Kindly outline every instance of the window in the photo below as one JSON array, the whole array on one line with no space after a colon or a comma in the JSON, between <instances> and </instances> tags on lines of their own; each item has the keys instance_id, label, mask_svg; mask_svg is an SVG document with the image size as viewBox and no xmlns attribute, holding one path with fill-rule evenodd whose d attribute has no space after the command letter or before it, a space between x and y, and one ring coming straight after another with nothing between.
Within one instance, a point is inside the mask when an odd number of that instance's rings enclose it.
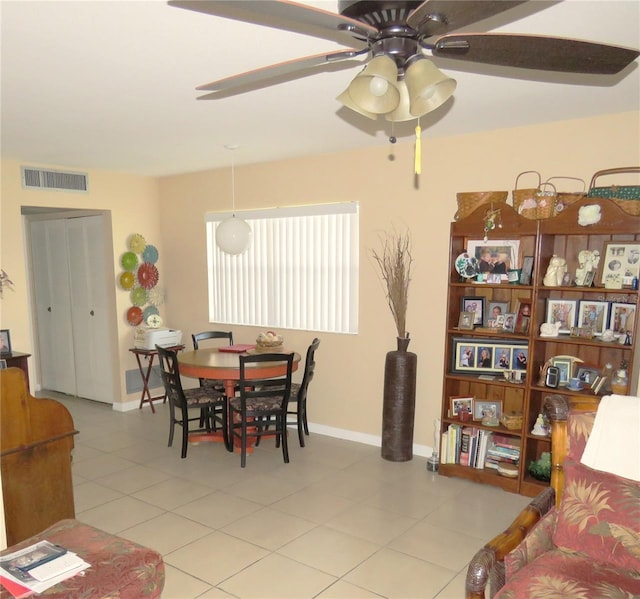
<instances>
[{"instance_id":1,"label":"window","mask_svg":"<svg viewBox=\"0 0 640 599\"><path fill-rule=\"evenodd\" d=\"M229 213L210 213L206 214L209 285L209 317L211 322L219 323L346 333L356 333L358 318L359 228L358 203L341 203L237 212L252 228L252 241L246 253L234 256L221 252L215 242L215 230L222 220L229 217Z\"/></svg>"}]
</instances>

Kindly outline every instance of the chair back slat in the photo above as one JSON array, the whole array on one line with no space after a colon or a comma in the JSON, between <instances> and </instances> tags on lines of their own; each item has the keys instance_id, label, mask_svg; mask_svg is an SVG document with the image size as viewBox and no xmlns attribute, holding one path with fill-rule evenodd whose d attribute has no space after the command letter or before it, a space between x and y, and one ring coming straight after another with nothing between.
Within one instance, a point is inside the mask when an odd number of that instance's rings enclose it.
<instances>
[{"instance_id":1,"label":"chair back slat","mask_svg":"<svg viewBox=\"0 0 640 599\"><path fill-rule=\"evenodd\" d=\"M229 345L233 345L233 333L230 331L204 331L196 334L192 334L192 341L194 350L199 349L199 342L201 341L213 339L227 339Z\"/></svg>"},{"instance_id":2,"label":"chair back slat","mask_svg":"<svg viewBox=\"0 0 640 599\"><path fill-rule=\"evenodd\" d=\"M170 401L176 406L181 407L186 404L184 397L184 391L181 382L177 354L177 351L168 349L159 346L155 346L158 352L160 364L160 373L166 393Z\"/></svg>"}]
</instances>

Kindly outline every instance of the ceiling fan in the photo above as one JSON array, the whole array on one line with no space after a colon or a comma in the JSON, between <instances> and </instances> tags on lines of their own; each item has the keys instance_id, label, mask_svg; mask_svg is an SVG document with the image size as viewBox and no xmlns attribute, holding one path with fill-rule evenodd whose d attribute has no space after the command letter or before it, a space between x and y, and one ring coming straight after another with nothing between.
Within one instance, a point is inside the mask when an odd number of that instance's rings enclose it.
<instances>
[{"instance_id":1,"label":"ceiling fan","mask_svg":"<svg viewBox=\"0 0 640 599\"><path fill-rule=\"evenodd\" d=\"M454 93L456 82L438 69L427 57L448 58L475 63L570 73L609 75L618 73L638 57L639 50L592 42L547 36L497 33L454 33L462 28L504 12L528 0L339 0L339 14L285 0L169 0L169 5L198 12L286 30L331 40L346 45L346 49L292 60L236 75L198 86L197 90L210 92L197 99L216 99L326 70L365 64L364 68L338 98L345 106L371 119L383 116L387 121L396 122L415 119L441 106Z\"/></svg>"}]
</instances>

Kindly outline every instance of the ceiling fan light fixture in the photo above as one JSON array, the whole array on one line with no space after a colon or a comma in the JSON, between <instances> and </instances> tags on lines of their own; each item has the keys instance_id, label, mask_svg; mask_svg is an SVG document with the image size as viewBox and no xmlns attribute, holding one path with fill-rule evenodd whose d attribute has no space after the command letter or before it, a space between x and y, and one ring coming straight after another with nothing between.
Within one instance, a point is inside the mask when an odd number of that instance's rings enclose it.
<instances>
[{"instance_id":1,"label":"ceiling fan light fixture","mask_svg":"<svg viewBox=\"0 0 640 599\"><path fill-rule=\"evenodd\" d=\"M410 112L410 104L408 88L404 80L398 80L395 87L398 89L400 99L397 108L391 112L385 114L385 120L392 122L402 122L416 119L418 117Z\"/></svg>"},{"instance_id":2,"label":"ceiling fan light fixture","mask_svg":"<svg viewBox=\"0 0 640 599\"><path fill-rule=\"evenodd\" d=\"M349 89L347 89L339 95L336 99L340 102L347 108L368 118L372 120L377 120L378 115L368 111L364 110L357 105L352 99L349 93Z\"/></svg>"},{"instance_id":3,"label":"ceiling fan light fixture","mask_svg":"<svg viewBox=\"0 0 640 599\"><path fill-rule=\"evenodd\" d=\"M457 82L440 71L431 61L421 57L410 64L405 73L405 81L408 89L411 113L415 116L421 116L436 109L447 101L453 94L457 86Z\"/></svg>"},{"instance_id":4,"label":"ceiling fan light fixture","mask_svg":"<svg viewBox=\"0 0 640 599\"><path fill-rule=\"evenodd\" d=\"M362 110L376 114L384 114L394 110L398 105L400 97L396 85L398 74L398 70L394 60L387 56L381 55L373 58L353 80L347 89L352 101Z\"/></svg>"}]
</instances>

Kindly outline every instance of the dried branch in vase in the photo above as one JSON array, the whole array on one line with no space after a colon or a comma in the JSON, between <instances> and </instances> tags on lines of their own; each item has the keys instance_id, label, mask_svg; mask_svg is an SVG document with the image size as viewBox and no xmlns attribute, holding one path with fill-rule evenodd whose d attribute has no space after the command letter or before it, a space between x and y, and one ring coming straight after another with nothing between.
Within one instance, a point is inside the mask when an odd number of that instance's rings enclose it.
<instances>
[{"instance_id":1,"label":"dried branch in vase","mask_svg":"<svg viewBox=\"0 0 640 599\"><path fill-rule=\"evenodd\" d=\"M411 239L408 231L402 235L395 232L386 233L382 240L382 251L372 250L372 255L378 266L380 276L386 287L387 300L394 319L399 337L408 337L406 330L406 319L408 304L408 292L411 279L411 268L413 260L411 253Z\"/></svg>"}]
</instances>

